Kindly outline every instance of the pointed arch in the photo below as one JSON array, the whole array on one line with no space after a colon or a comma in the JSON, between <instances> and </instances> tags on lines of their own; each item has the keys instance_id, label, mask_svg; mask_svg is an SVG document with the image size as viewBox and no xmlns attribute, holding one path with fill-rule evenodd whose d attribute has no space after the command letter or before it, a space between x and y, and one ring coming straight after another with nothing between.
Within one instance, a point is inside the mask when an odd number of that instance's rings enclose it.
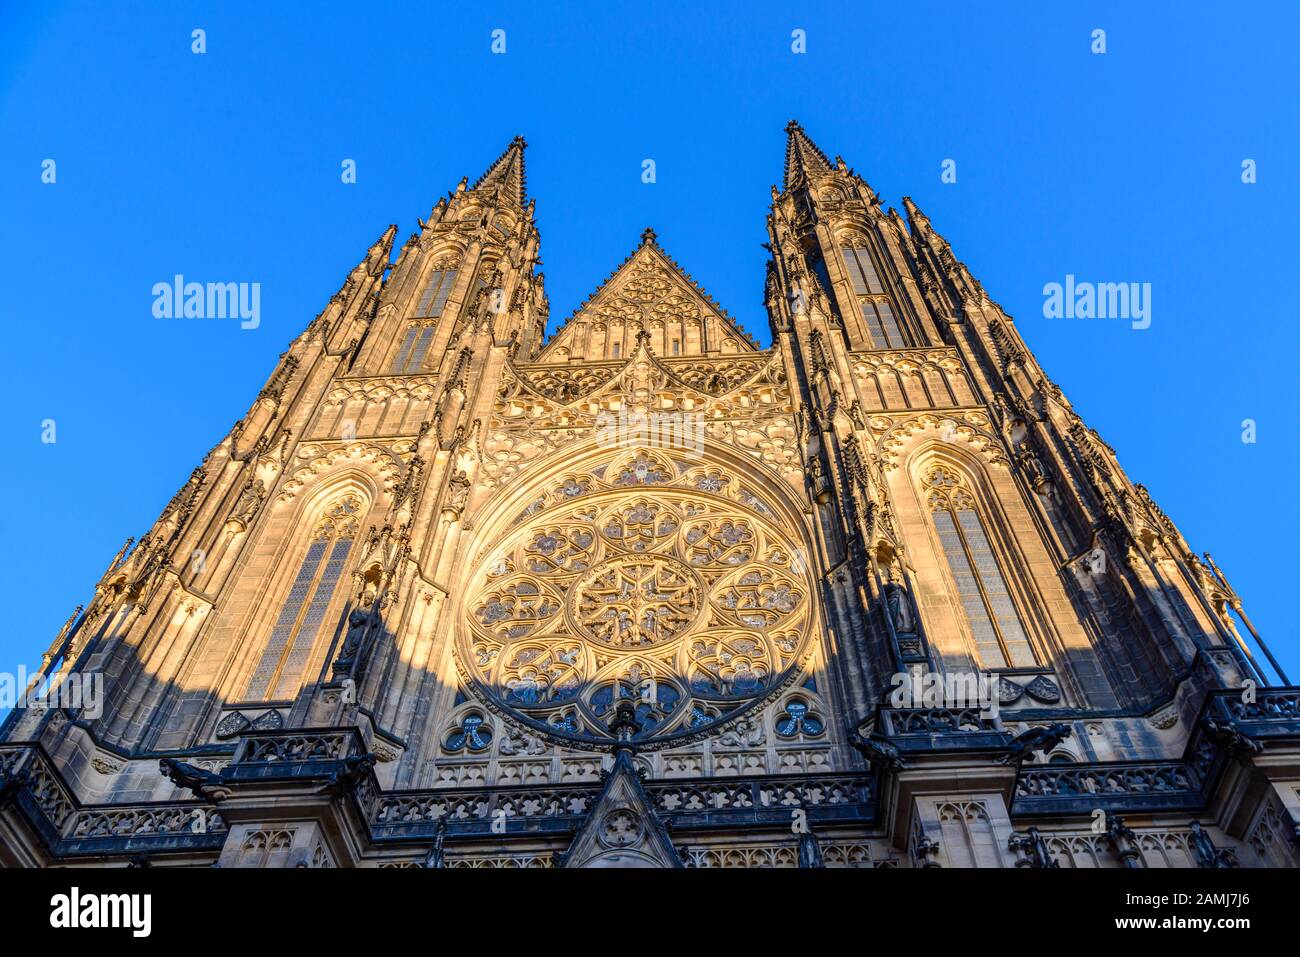
<instances>
[{"instance_id":1,"label":"pointed arch","mask_svg":"<svg viewBox=\"0 0 1300 957\"><path fill-rule=\"evenodd\" d=\"M897 310L884 278L887 274L883 267L888 259L868 233L849 228L840 232L836 237L840 265L849 281L849 289L857 306L857 311L870 343L870 349L904 349L913 343Z\"/></svg>"},{"instance_id":2,"label":"pointed arch","mask_svg":"<svg viewBox=\"0 0 1300 957\"><path fill-rule=\"evenodd\" d=\"M281 700L295 696L300 686L313 649L334 599L360 529L359 520L364 514L364 503L354 492L345 492L337 497L323 512L315 523L298 564L291 586L281 602L273 627L244 693L246 700Z\"/></svg>"},{"instance_id":3,"label":"pointed arch","mask_svg":"<svg viewBox=\"0 0 1300 957\"><path fill-rule=\"evenodd\" d=\"M918 452L911 471L922 506L927 514L946 576L961 608L976 660L982 668L999 669L1036 668L1041 663L1031 641L1026 612L1015 599L1014 573L997 532L997 518L987 496L981 494L980 475L954 450L932 448Z\"/></svg>"},{"instance_id":4,"label":"pointed arch","mask_svg":"<svg viewBox=\"0 0 1300 957\"><path fill-rule=\"evenodd\" d=\"M459 674L482 707L538 734L573 742L580 747L607 740L617 702L633 699L643 747L653 749L722 732L744 717L763 722L764 709L820 663L815 636L822 632L807 519L787 484L731 448L709 441L688 452L655 440L644 444L593 436L532 460L529 472L475 511L466 585L453 607L454 641L448 651ZM803 694L795 721L806 737L828 740L826 707L811 708L812 692Z\"/></svg>"},{"instance_id":5,"label":"pointed arch","mask_svg":"<svg viewBox=\"0 0 1300 957\"><path fill-rule=\"evenodd\" d=\"M356 541L374 504L382 496L387 483L352 464L322 480L318 479L296 500L282 498L276 502L269 517L272 533L265 537L241 588L257 586L257 592L244 592L253 614L241 627L243 652L229 681L227 696L232 699L249 701L292 700L324 653L321 647L331 641L341 602L346 598L349 562L356 560ZM254 568L274 568L272 575L254 575Z\"/></svg>"}]
</instances>

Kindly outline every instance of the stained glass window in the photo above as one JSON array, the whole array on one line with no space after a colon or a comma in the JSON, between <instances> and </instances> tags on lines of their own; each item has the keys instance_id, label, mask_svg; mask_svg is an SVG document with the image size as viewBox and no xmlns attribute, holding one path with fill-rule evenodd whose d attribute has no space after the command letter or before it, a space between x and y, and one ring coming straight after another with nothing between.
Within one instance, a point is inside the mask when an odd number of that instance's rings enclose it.
<instances>
[{"instance_id":1,"label":"stained glass window","mask_svg":"<svg viewBox=\"0 0 1300 957\"><path fill-rule=\"evenodd\" d=\"M784 713L776 720L776 731L779 736L787 738L794 737L801 733L812 737L819 736L825 729L824 723L817 715L810 713L809 705L800 698L793 698L787 703Z\"/></svg>"},{"instance_id":2,"label":"stained glass window","mask_svg":"<svg viewBox=\"0 0 1300 957\"><path fill-rule=\"evenodd\" d=\"M317 528L293 582L245 695L249 700L286 699L295 695L300 685L314 644L328 610L356 534L356 514L360 507L355 499L348 498L333 507Z\"/></svg>"},{"instance_id":3,"label":"stained glass window","mask_svg":"<svg viewBox=\"0 0 1300 957\"><path fill-rule=\"evenodd\" d=\"M436 327L430 325L413 325L407 331L393 365L392 372L396 374L412 374L420 372Z\"/></svg>"},{"instance_id":4,"label":"stained glass window","mask_svg":"<svg viewBox=\"0 0 1300 957\"><path fill-rule=\"evenodd\" d=\"M842 247L843 260L859 302L873 348L901 348L907 345L902 329L888 299L884 298L886 292L877 271L869 249L862 245Z\"/></svg>"},{"instance_id":5,"label":"stained glass window","mask_svg":"<svg viewBox=\"0 0 1300 957\"><path fill-rule=\"evenodd\" d=\"M842 249L844 261L855 290L858 295L879 294L884 292L868 248L847 246Z\"/></svg>"},{"instance_id":6,"label":"stained glass window","mask_svg":"<svg viewBox=\"0 0 1300 957\"><path fill-rule=\"evenodd\" d=\"M422 317L437 317L441 315L459 271L455 269L434 270L419 300L416 311L416 315Z\"/></svg>"},{"instance_id":7,"label":"stained glass window","mask_svg":"<svg viewBox=\"0 0 1300 957\"><path fill-rule=\"evenodd\" d=\"M594 739L610 739L620 701L631 702L639 741L660 740L716 727L791 684L807 659L805 649L815 630L811 571L780 523L773 498L766 502L716 469L684 468L655 449L623 451L588 474L563 477L517 519L517 527L475 563L467 595L463 629L455 636L474 696L527 721L544 721L559 733ZM823 736L829 721L801 694L788 713L794 735Z\"/></svg>"},{"instance_id":8,"label":"stained glass window","mask_svg":"<svg viewBox=\"0 0 1300 957\"><path fill-rule=\"evenodd\" d=\"M939 539L968 622L980 661L986 668L1034 667L1037 663L971 493L964 487L955 472L938 466L928 475L929 502Z\"/></svg>"},{"instance_id":9,"label":"stained glass window","mask_svg":"<svg viewBox=\"0 0 1300 957\"><path fill-rule=\"evenodd\" d=\"M885 301L875 301L868 299L861 299L861 308L874 348L900 348L906 345L901 329L889 303Z\"/></svg>"},{"instance_id":10,"label":"stained glass window","mask_svg":"<svg viewBox=\"0 0 1300 957\"><path fill-rule=\"evenodd\" d=\"M460 726L449 732L444 742L444 749L452 753L464 750L475 752L485 751L490 746L493 735L483 716L473 713L465 715Z\"/></svg>"}]
</instances>

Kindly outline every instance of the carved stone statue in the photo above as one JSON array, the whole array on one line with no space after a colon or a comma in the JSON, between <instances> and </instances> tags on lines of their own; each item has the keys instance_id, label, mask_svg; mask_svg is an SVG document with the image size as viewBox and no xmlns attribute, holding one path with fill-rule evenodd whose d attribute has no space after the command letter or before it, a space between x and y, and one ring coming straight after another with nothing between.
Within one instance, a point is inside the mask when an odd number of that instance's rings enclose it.
<instances>
[{"instance_id":1,"label":"carved stone statue","mask_svg":"<svg viewBox=\"0 0 1300 957\"><path fill-rule=\"evenodd\" d=\"M1032 854L1035 867L1045 869L1059 869L1060 865L1051 855L1045 839L1036 827L1030 827L1027 832L1032 848Z\"/></svg>"},{"instance_id":2,"label":"carved stone statue","mask_svg":"<svg viewBox=\"0 0 1300 957\"><path fill-rule=\"evenodd\" d=\"M798 844L798 867L805 869L821 869L825 867L824 861L820 846L814 833L809 829L800 834Z\"/></svg>"},{"instance_id":3,"label":"carved stone statue","mask_svg":"<svg viewBox=\"0 0 1300 957\"><path fill-rule=\"evenodd\" d=\"M610 724L610 730L617 740L624 743L629 742L640 732L642 725L636 714L636 707L632 702L625 698L617 702L613 719Z\"/></svg>"},{"instance_id":4,"label":"carved stone statue","mask_svg":"<svg viewBox=\"0 0 1300 957\"><path fill-rule=\"evenodd\" d=\"M920 868L942 868L938 858L940 843L934 840L922 830L918 829L912 849L914 859Z\"/></svg>"},{"instance_id":5,"label":"carved stone statue","mask_svg":"<svg viewBox=\"0 0 1300 957\"><path fill-rule=\"evenodd\" d=\"M539 737L510 727L501 742L499 751L503 755L513 755L517 754L530 755L537 755L545 753L548 749L546 743Z\"/></svg>"},{"instance_id":6,"label":"carved stone statue","mask_svg":"<svg viewBox=\"0 0 1300 957\"><path fill-rule=\"evenodd\" d=\"M1041 462L1033 449L1026 442L1017 446L1014 453L1014 458L1023 471L1028 482L1035 491L1042 492L1050 484Z\"/></svg>"},{"instance_id":7,"label":"carved stone statue","mask_svg":"<svg viewBox=\"0 0 1300 957\"><path fill-rule=\"evenodd\" d=\"M810 455L807 461L807 468L814 500L822 505L829 500L831 492L829 483L820 455Z\"/></svg>"},{"instance_id":8,"label":"carved stone statue","mask_svg":"<svg viewBox=\"0 0 1300 957\"><path fill-rule=\"evenodd\" d=\"M755 722L748 719L741 719L732 727L722 733L719 738L719 745L723 747L760 747L764 745L766 738L761 722Z\"/></svg>"},{"instance_id":9,"label":"carved stone statue","mask_svg":"<svg viewBox=\"0 0 1300 957\"><path fill-rule=\"evenodd\" d=\"M1011 835L1008 844L1010 850L1017 854L1016 866L1018 868L1057 869L1061 866L1052 857L1044 839L1037 827L1030 827L1025 834L1016 832Z\"/></svg>"},{"instance_id":10,"label":"carved stone statue","mask_svg":"<svg viewBox=\"0 0 1300 957\"><path fill-rule=\"evenodd\" d=\"M446 832L446 824L444 818L439 818L436 825L434 842L422 865L426 869L442 869L446 868L444 847Z\"/></svg>"},{"instance_id":11,"label":"carved stone statue","mask_svg":"<svg viewBox=\"0 0 1300 957\"><path fill-rule=\"evenodd\" d=\"M1217 745L1226 749L1230 752L1258 753L1264 750L1263 745L1259 742L1241 732L1235 723L1229 721L1219 722L1208 716L1201 721L1201 726L1206 737Z\"/></svg>"},{"instance_id":12,"label":"carved stone statue","mask_svg":"<svg viewBox=\"0 0 1300 957\"><path fill-rule=\"evenodd\" d=\"M899 636L917 634L916 618L910 596L906 587L898 581L898 574L892 565L888 572L888 580L885 586L885 600L895 632Z\"/></svg>"},{"instance_id":13,"label":"carved stone statue","mask_svg":"<svg viewBox=\"0 0 1300 957\"><path fill-rule=\"evenodd\" d=\"M907 765L900 751L883 736L875 732L865 737L850 727L848 734L848 741L873 767L880 765L890 768L901 768Z\"/></svg>"},{"instance_id":14,"label":"carved stone statue","mask_svg":"<svg viewBox=\"0 0 1300 957\"><path fill-rule=\"evenodd\" d=\"M371 771L379 759L373 751L358 755L352 755L344 759L341 767L330 775L328 782L323 787L324 791L335 794L345 794L354 789Z\"/></svg>"},{"instance_id":15,"label":"carved stone statue","mask_svg":"<svg viewBox=\"0 0 1300 957\"><path fill-rule=\"evenodd\" d=\"M445 516L453 520L458 519L462 513L468 500L471 485L466 470L460 469L449 480L447 497L442 510Z\"/></svg>"},{"instance_id":16,"label":"carved stone statue","mask_svg":"<svg viewBox=\"0 0 1300 957\"><path fill-rule=\"evenodd\" d=\"M1191 821L1190 826L1190 845L1196 857L1198 867L1205 868L1229 868L1234 866L1228 854L1224 851L1216 847L1209 835L1199 821Z\"/></svg>"},{"instance_id":17,"label":"carved stone statue","mask_svg":"<svg viewBox=\"0 0 1300 957\"><path fill-rule=\"evenodd\" d=\"M246 526L250 523L260 507L265 496L265 484L260 478L245 487L235 507L234 512L235 517Z\"/></svg>"},{"instance_id":18,"label":"carved stone statue","mask_svg":"<svg viewBox=\"0 0 1300 957\"><path fill-rule=\"evenodd\" d=\"M372 611L368 608L357 607L348 615L348 629L333 668L333 678L351 675L363 640L373 619Z\"/></svg>"}]
</instances>

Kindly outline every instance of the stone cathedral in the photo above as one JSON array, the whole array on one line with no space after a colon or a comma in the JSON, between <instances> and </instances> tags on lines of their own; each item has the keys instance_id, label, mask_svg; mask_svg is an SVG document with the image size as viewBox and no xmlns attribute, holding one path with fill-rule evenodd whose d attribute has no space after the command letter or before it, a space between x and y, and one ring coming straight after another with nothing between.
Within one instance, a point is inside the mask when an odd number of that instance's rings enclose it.
<instances>
[{"instance_id":1,"label":"stone cathedral","mask_svg":"<svg viewBox=\"0 0 1300 957\"><path fill-rule=\"evenodd\" d=\"M1014 325L913 201L888 210L866 181L789 124L782 186L772 190L763 294L773 345L761 349L646 229L628 256L552 335L522 138L516 139L473 185L464 179L401 246L391 225L281 358L261 391L138 541L128 541L49 647L27 696L0 730L0 864L15 866L569 868L592 867L1280 867L1300 864L1300 691L1255 658L1264 648L1222 570L1192 547L1037 363Z\"/></svg>"}]
</instances>

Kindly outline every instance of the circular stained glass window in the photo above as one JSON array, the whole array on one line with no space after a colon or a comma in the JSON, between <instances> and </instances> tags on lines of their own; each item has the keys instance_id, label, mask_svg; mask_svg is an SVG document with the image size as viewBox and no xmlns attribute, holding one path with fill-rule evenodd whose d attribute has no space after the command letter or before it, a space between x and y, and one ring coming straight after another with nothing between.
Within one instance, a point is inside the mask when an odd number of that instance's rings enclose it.
<instances>
[{"instance_id":1,"label":"circular stained glass window","mask_svg":"<svg viewBox=\"0 0 1300 957\"><path fill-rule=\"evenodd\" d=\"M614 710L620 699L633 700L642 743L669 743L676 738L704 733L777 693L796 674L813 624L811 576L795 535L781 528L779 514L738 481L720 481L715 471L693 470L644 452L578 481L567 479L523 509L512 528L474 569L457 640L458 660L476 694L492 707L547 735L580 744L608 742Z\"/></svg>"}]
</instances>

